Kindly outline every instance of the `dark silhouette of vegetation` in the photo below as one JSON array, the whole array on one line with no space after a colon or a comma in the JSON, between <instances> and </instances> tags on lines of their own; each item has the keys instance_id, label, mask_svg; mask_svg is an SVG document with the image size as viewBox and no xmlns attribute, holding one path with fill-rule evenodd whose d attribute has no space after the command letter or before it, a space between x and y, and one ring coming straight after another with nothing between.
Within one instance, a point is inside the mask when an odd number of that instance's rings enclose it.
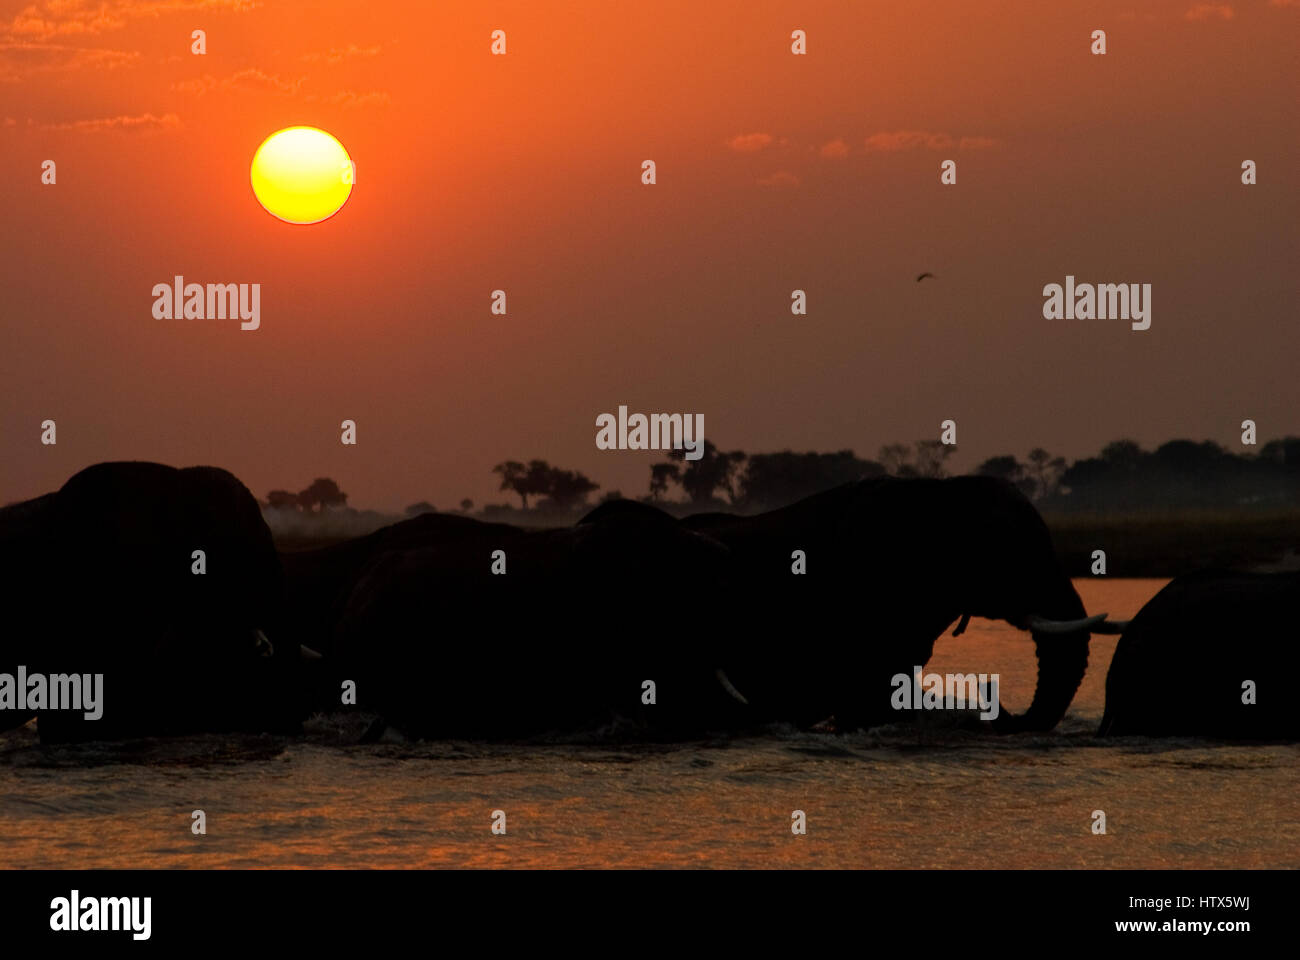
<instances>
[{"instance_id":1,"label":"dark silhouette of vegetation","mask_svg":"<svg viewBox=\"0 0 1300 960\"><path fill-rule=\"evenodd\" d=\"M1047 499L1053 509L1103 511L1159 508L1174 509L1244 506L1273 507L1300 503L1300 438L1288 437L1266 443L1257 454L1234 454L1215 443L1173 440L1148 453L1130 440L1108 444L1097 457L1079 459L1061 472L1059 492Z\"/></svg>"},{"instance_id":2,"label":"dark silhouette of vegetation","mask_svg":"<svg viewBox=\"0 0 1300 960\"><path fill-rule=\"evenodd\" d=\"M568 509L585 502L587 495L600 487L580 472L552 467L546 460L534 459L525 464L517 461L505 461L495 466L492 471L501 476L500 489L512 491L521 497L521 509L528 510L528 496L546 497L551 508Z\"/></svg>"},{"instance_id":3,"label":"dark silhouette of vegetation","mask_svg":"<svg viewBox=\"0 0 1300 960\"><path fill-rule=\"evenodd\" d=\"M527 497L536 491L530 489L528 467L519 461L505 461L493 467L493 472L501 476L500 490L512 491L521 497L522 509L527 509Z\"/></svg>"},{"instance_id":4,"label":"dark silhouette of vegetation","mask_svg":"<svg viewBox=\"0 0 1300 960\"><path fill-rule=\"evenodd\" d=\"M920 441L913 445L893 444L881 448L880 462L860 459L850 450L827 453L785 451L750 455L742 451L723 452L706 439L701 459L686 461L684 449L667 451L672 462L652 465L648 502L662 503L671 484L679 486L694 509L729 507L751 512L778 507L843 483L888 474L906 477L936 477L945 475L944 462L956 448L937 441Z\"/></svg>"},{"instance_id":5,"label":"dark silhouette of vegetation","mask_svg":"<svg viewBox=\"0 0 1300 960\"><path fill-rule=\"evenodd\" d=\"M271 490L267 496L267 506L273 509L280 510L295 510L299 509L298 495L289 491L281 490Z\"/></svg>"},{"instance_id":6,"label":"dark silhouette of vegetation","mask_svg":"<svg viewBox=\"0 0 1300 960\"><path fill-rule=\"evenodd\" d=\"M1028 456L1027 478L1030 482L1032 491L1029 495L1035 499L1044 499L1058 492L1063 474L1067 468L1067 461L1062 457L1053 457L1043 448L1033 448Z\"/></svg>"},{"instance_id":7,"label":"dark silhouette of vegetation","mask_svg":"<svg viewBox=\"0 0 1300 960\"><path fill-rule=\"evenodd\" d=\"M688 461L685 449L667 450L667 456L676 463L655 466L666 467L677 467L676 471L662 470L657 474L652 466L651 495L657 498L656 490L661 495L669 479L680 486L694 505L708 505L716 502L715 491L724 491L727 495L727 501L732 504L736 503L736 483L741 465L746 460L746 454L740 451L722 452L710 441L704 440L701 458Z\"/></svg>"},{"instance_id":8,"label":"dark silhouette of vegetation","mask_svg":"<svg viewBox=\"0 0 1300 960\"><path fill-rule=\"evenodd\" d=\"M347 494L341 491L336 482L328 478L316 478L310 486L296 494L288 491L279 489L270 491L267 496L266 506L276 510L300 511L306 513L318 513L332 509L346 508Z\"/></svg>"},{"instance_id":9,"label":"dark silhouette of vegetation","mask_svg":"<svg viewBox=\"0 0 1300 960\"><path fill-rule=\"evenodd\" d=\"M1012 482L1048 515L1081 512L1119 516L1145 511L1272 509L1288 510L1300 507L1300 437L1289 436L1263 443L1256 452L1232 452L1216 443L1176 439L1149 451L1126 438L1106 444L1097 455L1070 462L1038 446L1020 459L1009 453L985 459L971 472ZM851 449L827 453L786 451L750 454L739 450L723 451L706 439L700 460L686 460L684 450L667 450L668 460L650 466L649 495L641 498L676 513L726 508L748 513L777 508L844 483L877 476L936 477L947 476L947 461L956 448L934 440L883 445L876 460L861 459ZM476 515L508 521L565 523L585 509L589 495L600 487L581 472L556 468L543 459L525 462L507 460L494 466L501 488L519 496L521 505L488 504ZM319 478L298 494L280 488L267 493L266 506L275 510L313 516L329 511L348 515L347 496L330 478ZM433 505L424 500L405 509L408 516L436 511ZM471 498L460 500L460 511L469 515L475 505ZM602 495L600 503L622 497L620 490Z\"/></svg>"},{"instance_id":10,"label":"dark silhouette of vegetation","mask_svg":"<svg viewBox=\"0 0 1300 960\"><path fill-rule=\"evenodd\" d=\"M585 503L588 494L598 489L600 485L594 482L579 472L555 468L551 470L548 476L546 492L551 503L560 508L565 509Z\"/></svg>"},{"instance_id":11,"label":"dark silhouette of vegetation","mask_svg":"<svg viewBox=\"0 0 1300 960\"><path fill-rule=\"evenodd\" d=\"M887 474L902 477L941 477L946 475L945 462L947 458L956 452L956 446L943 443L937 440L920 440L910 447L906 444L896 443L882 446L878 454L880 463Z\"/></svg>"},{"instance_id":12,"label":"dark silhouette of vegetation","mask_svg":"<svg viewBox=\"0 0 1300 960\"><path fill-rule=\"evenodd\" d=\"M1062 477L1067 468L1067 463L1063 457L1053 457L1043 448L1035 448L1029 452L1027 463L1022 464L1014 456L1004 455L991 458L980 464L974 472L979 475L998 477L1014 484L1030 499L1041 500L1059 493Z\"/></svg>"},{"instance_id":13,"label":"dark silhouette of vegetation","mask_svg":"<svg viewBox=\"0 0 1300 960\"><path fill-rule=\"evenodd\" d=\"M658 502L668 490L670 483L680 482L681 471L679 466L675 463L659 463L651 465L650 497L652 501Z\"/></svg>"},{"instance_id":14,"label":"dark silhouette of vegetation","mask_svg":"<svg viewBox=\"0 0 1300 960\"><path fill-rule=\"evenodd\" d=\"M310 486L298 494L298 502L301 509L306 513L321 512L330 509L346 507L347 494L341 491L336 482L328 478L316 478Z\"/></svg>"},{"instance_id":15,"label":"dark silhouette of vegetation","mask_svg":"<svg viewBox=\"0 0 1300 960\"><path fill-rule=\"evenodd\" d=\"M1284 437L1238 454L1212 442L1173 440L1149 452L1130 439L1106 444L1097 455L1070 462L1037 446L1020 458L1009 453L985 459L971 472L1005 479L1035 501L1051 529L1058 553L1073 575L1089 575L1093 550L1106 549L1112 576L1170 576L1203 566L1286 562L1300 543L1300 437ZM858 458L851 450L822 453L722 451L706 440L701 460L687 461L683 451L667 451L668 461L651 465L648 496L640 498L679 516L715 509L751 513L774 509L847 482L882 476L930 477L947 475L947 459L955 449L935 441L884 445L875 460ZM501 479L501 488L520 496L520 504L486 504L474 515L482 519L524 525L562 526L576 521L588 508L585 501L599 486L579 472L554 468L546 460L506 461L492 469ZM331 479L319 478L300 494L281 489L270 491L264 504L275 512L276 542L306 544L361 534L392 522L397 518L346 507L347 497ZM406 509L407 516L435 509L422 501ZM468 497L459 502L462 513L469 514L476 504ZM621 497L617 489L600 497L601 503Z\"/></svg>"}]
</instances>

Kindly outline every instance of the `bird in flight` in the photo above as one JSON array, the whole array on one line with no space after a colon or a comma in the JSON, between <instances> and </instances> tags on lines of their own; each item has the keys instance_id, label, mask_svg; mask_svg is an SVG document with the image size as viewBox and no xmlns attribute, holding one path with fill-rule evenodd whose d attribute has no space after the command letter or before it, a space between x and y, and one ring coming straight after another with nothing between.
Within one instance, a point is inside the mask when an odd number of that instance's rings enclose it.
<instances>
[{"instance_id":1,"label":"bird in flight","mask_svg":"<svg viewBox=\"0 0 1300 960\"><path fill-rule=\"evenodd\" d=\"M933 278L935 275L929 272L924 272L916 277L916 282L920 283L919 282L926 278Z\"/></svg>"}]
</instances>

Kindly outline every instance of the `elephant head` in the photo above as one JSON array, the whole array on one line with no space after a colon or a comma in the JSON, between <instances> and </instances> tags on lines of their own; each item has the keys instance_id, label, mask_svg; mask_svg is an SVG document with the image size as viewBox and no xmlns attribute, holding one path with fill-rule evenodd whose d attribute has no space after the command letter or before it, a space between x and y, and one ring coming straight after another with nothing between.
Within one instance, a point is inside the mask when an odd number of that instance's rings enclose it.
<instances>
[{"instance_id":1,"label":"elephant head","mask_svg":"<svg viewBox=\"0 0 1300 960\"><path fill-rule=\"evenodd\" d=\"M776 718L804 721L831 713L848 725L891 722L892 679L928 661L936 638L956 621L959 634L971 616L1001 619L1032 633L1038 651L1038 682L1032 704L1023 716L1000 715L999 730L1049 729L1062 718L1086 670L1090 629L1105 617L1087 617L1082 602L1054 556L1049 532L1032 504L1010 484L984 476L938 479L885 477L846 484L777 510L748 517L709 513L687 518L685 523L731 547L744 570L733 606L745 620L746 650L738 651L728 685L756 704L771 703ZM815 632L825 638L846 627L851 632L833 644L835 655L825 664L812 663L796 649L774 646Z\"/></svg>"},{"instance_id":2,"label":"elephant head","mask_svg":"<svg viewBox=\"0 0 1300 960\"><path fill-rule=\"evenodd\" d=\"M23 601L40 615L29 618L39 633L23 652L30 668L104 674L105 706L102 721L80 723L78 714L52 712L38 721L42 738L73 739L206 729L292 729L296 721L292 683L298 652L296 645L274 646L263 629L273 619L281 594L280 567L271 537L254 497L235 476L214 467L175 468L155 463L117 462L94 465L73 476L57 493L41 500L40 533L31 555L33 595Z\"/></svg>"},{"instance_id":3,"label":"elephant head","mask_svg":"<svg viewBox=\"0 0 1300 960\"><path fill-rule=\"evenodd\" d=\"M1081 600L1055 556L1048 528L1030 501L1008 482L988 477L969 476L936 481L946 492L937 498L952 535L936 548L949 554L945 579L957 593L962 617L956 632L961 632L970 616L1005 621L1032 634L1038 663L1036 688L1029 708L1018 716L1002 710L993 726L1004 732L1049 730L1062 719L1086 672L1091 632L1103 629L1104 614L1088 615Z\"/></svg>"}]
</instances>

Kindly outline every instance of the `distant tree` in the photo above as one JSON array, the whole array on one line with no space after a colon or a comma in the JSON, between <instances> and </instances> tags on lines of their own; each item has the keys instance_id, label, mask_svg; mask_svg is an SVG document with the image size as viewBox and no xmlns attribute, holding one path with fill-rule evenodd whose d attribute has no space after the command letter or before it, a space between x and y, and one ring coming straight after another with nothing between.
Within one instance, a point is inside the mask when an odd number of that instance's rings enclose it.
<instances>
[{"instance_id":1,"label":"distant tree","mask_svg":"<svg viewBox=\"0 0 1300 960\"><path fill-rule=\"evenodd\" d=\"M604 503L622 499L625 499L620 490L610 490L599 498L598 503Z\"/></svg>"},{"instance_id":2,"label":"distant tree","mask_svg":"<svg viewBox=\"0 0 1300 960\"><path fill-rule=\"evenodd\" d=\"M733 504L736 500L735 487L738 471L747 456L743 451L722 452L710 441L704 439L702 455L698 459L688 461L685 448L668 450L666 455L672 460L682 462L682 471L677 480L692 502L699 504L711 501L716 490L724 490Z\"/></svg>"},{"instance_id":3,"label":"distant tree","mask_svg":"<svg viewBox=\"0 0 1300 960\"><path fill-rule=\"evenodd\" d=\"M436 508L430 503L426 501L421 501L406 507L405 512L406 516L413 517L436 512Z\"/></svg>"},{"instance_id":4,"label":"distant tree","mask_svg":"<svg viewBox=\"0 0 1300 960\"><path fill-rule=\"evenodd\" d=\"M922 440L915 443L915 473L921 477L936 478L946 476L944 464L948 457L955 453L957 449L955 445L945 444L937 440Z\"/></svg>"},{"instance_id":5,"label":"distant tree","mask_svg":"<svg viewBox=\"0 0 1300 960\"><path fill-rule=\"evenodd\" d=\"M994 477L1005 480L1014 484L1018 484L1024 476L1024 467L1013 455L1002 455L987 459L975 469L975 475Z\"/></svg>"},{"instance_id":6,"label":"distant tree","mask_svg":"<svg viewBox=\"0 0 1300 960\"><path fill-rule=\"evenodd\" d=\"M1288 436L1283 438L1272 440L1263 445L1260 450L1258 456L1260 460L1286 466L1293 466L1300 465L1300 437Z\"/></svg>"},{"instance_id":7,"label":"distant tree","mask_svg":"<svg viewBox=\"0 0 1300 960\"><path fill-rule=\"evenodd\" d=\"M307 512L322 512L326 510L346 506L347 495L341 491L336 482L328 478L316 478L310 486L298 494L298 500L303 510Z\"/></svg>"},{"instance_id":8,"label":"distant tree","mask_svg":"<svg viewBox=\"0 0 1300 960\"><path fill-rule=\"evenodd\" d=\"M473 509L474 503L472 499L468 498L464 498L460 503L461 512L468 513Z\"/></svg>"},{"instance_id":9,"label":"distant tree","mask_svg":"<svg viewBox=\"0 0 1300 960\"><path fill-rule=\"evenodd\" d=\"M546 460L534 459L529 461L523 482L523 488L528 494L539 497L550 495L557 469L550 466Z\"/></svg>"},{"instance_id":10,"label":"distant tree","mask_svg":"<svg viewBox=\"0 0 1300 960\"><path fill-rule=\"evenodd\" d=\"M681 471L679 465L675 463L658 463L651 465L651 478L649 488L652 500L657 501L667 492L670 483L680 482Z\"/></svg>"},{"instance_id":11,"label":"distant tree","mask_svg":"<svg viewBox=\"0 0 1300 960\"><path fill-rule=\"evenodd\" d=\"M556 506L563 508L569 508L584 502L589 494L599 488L599 484L595 483L579 472L552 468L546 477L546 493Z\"/></svg>"},{"instance_id":12,"label":"distant tree","mask_svg":"<svg viewBox=\"0 0 1300 960\"><path fill-rule=\"evenodd\" d=\"M915 473L909 462L911 455L911 449L907 444L893 443L881 447L878 456L879 461L888 474L896 476L907 476Z\"/></svg>"},{"instance_id":13,"label":"distant tree","mask_svg":"<svg viewBox=\"0 0 1300 960\"><path fill-rule=\"evenodd\" d=\"M283 490L271 490L267 496L267 505L271 508L279 510L296 510L300 508L299 498L297 494Z\"/></svg>"},{"instance_id":14,"label":"distant tree","mask_svg":"<svg viewBox=\"0 0 1300 960\"><path fill-rule=\"evenodd\" d=\"M1028 455L1029 464L1026 470L1027 477L1032 480L1032 491L1029 495L1035 499L1041 499L1050 496L1058 491L1062 477L1067 468L1067 463L1063 457L1053 458L1044 448L1034 448Z\"/></svg>"},{"instance_id":15,"label":"distant tree","mask_svg":"<svg viewBox=\"0 0 1300 960\"><path fill-rule=\"evenodd\" d=\"M1101 451L1099 458L1110 465L1127 469L1135 468L1141 461L1145 455L1140 446L1132 440L1123 439L1109 443Z\"/></svg>"},{"instance_id":16,"label":"distant tree","mask_svg":"<svg viewBox=\"0 0 1300 960\"><path fill-rule=\"evenodd\" d=\"M1161 445L1151 455L1152 464L1160 469L1167 469L1186 473L1203 471L1219 466L1228 455L1224 449L1212 441L1198 442L1180 439L1176 439Z\"/></svg>"},{"instance_id":17,"label":"distant tree","mask_svg":"<svg viewBox=\"0 0 1300 960\"><path fill-rule=\"evenodd\" d=\"M500 490L512 491L521 497L522 508L527 510L527 497L532 491L529 484L529 468L522 463L517 461L506 461L495 466L492 471L501 476Z\"/></svg>"},{"instance_id":18,"label":"distant tree","mask_svg":"<svg viewBox=\"0 0 1300 960\"><path fill-rule=\"evenodd\" d=\"M1098 457L1077 460L1063 472L1060 481L1062 485L1069 488L1071 501L1077 506L1099 507L1114 485L1117 469L1113 463Z\"/></svg>"},{"instance_id":19,"label":"distant tree","mask_svg":"<svg viewBox=\"0 0 1300 960\"><path fill-rule=\"evenodd\" d=\"M1117 510L1230 506L1241 503L1285 503L1291 498L1286 477L1269 473L1270 464L1261 464L1258 458L1233 454L1216 443L1174 439L1147 453L1131 440L1116 441L1106 445L1098 457L1082 459L1059 471L1059 485L1068 489L1068 505L1081 509ZM1060 465L1056 459L1047 461L1047 470L1056 471Z\"/></svg>"},{"instance_id":20,"label":"distant tree","mask_svg":"<svg viewBox=\"0 0 1300 960\"><path fill-rule=\"evenodd\" d=\"M1003 455L990 458L979 465L975 471L976 475L996 477L1012 484L1027 496L1032 498L1035 493L1035 484L1033 478L1029 475L1025 465L1020 463L1013 455Z\"/></svg>"},{"instance_id":21,"label":"distant tree","mask_svg":"<svg viewBox=\"0 0 1300 960\"><path fill-rule=\"evenodd\" d=\"M1300 503L1300 437L1289 436L1267 442L1260 449L1258 455L1248 461L1244 458L1239 458L1250 470L1250 478L1247 485L1257 491L1256 495L1282 503Z\"/></svg>"},{"instance_id":22,"label":"distant tree","mask_svg":"<svg viewBox=\"0 0 1300 960\"><path fill-rule=\"evenodd\" d=\"M520 496L523 509L528 509L528 496L548 497L551 502L548 506L567 508L583 502L589 493L600 487L581 473L553 467L545 460L533 459L526 465L517 461L506 461L494 467L493 471L502 477L501 490L511 490Z\"/></svg>"}]
</instances>

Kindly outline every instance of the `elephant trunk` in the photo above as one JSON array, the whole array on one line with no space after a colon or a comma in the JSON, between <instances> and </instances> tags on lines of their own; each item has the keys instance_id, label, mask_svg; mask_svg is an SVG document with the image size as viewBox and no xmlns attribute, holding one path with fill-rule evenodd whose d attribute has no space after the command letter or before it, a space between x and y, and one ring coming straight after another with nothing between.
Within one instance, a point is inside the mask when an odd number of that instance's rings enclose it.
<instances>
[{"instance_id":1,"label":"elephant trunk","mask_svg":"<svg viewBox=\"0 0 1300 960\"><path fill-rule=\"evenodd\" d=\"M1087 668L1090 634L1086 629L1069 635L1055 635L1033 634L1038 662L1037 683L1033 699L1025 714L1015 715L1002 712L994 725L999 732L1044 731L1054 728L1063 717L1081 682Z\"/></svg>"},{"instance_id":2,"label":"elephant trunk","mask_svg":"<svg viewBox=\"0 0 1300 960\"><path fill-rule=\"evenodd\" d=\"M1091 630L1106 619L1104 614L1087 617L1080 599L1071 586L1069 600L1058 607L1063 617L1057 621L1038 616L1028 617L1026 623L1034 640L1038 666L1035 692L1030 706L1023 714L1014 715L1002 710L993 725L999 732L1044 731L1054 728L1064 716L1085 674L1087 668Z\"/></svg>"}]
</instances>

